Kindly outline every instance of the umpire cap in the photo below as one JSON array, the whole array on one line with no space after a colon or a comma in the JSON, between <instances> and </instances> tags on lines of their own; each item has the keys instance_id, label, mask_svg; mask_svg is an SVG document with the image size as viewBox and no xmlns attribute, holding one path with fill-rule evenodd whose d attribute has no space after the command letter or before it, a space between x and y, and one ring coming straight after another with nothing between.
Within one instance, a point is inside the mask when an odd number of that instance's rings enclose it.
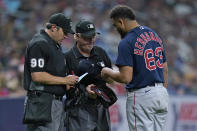
<instances>
[{"instance_id":1,"label":"umpire cap","mask_svg":"<svg viewBox=\"0 0 197 131\"><path fill-rule=\"evenodd\" d=\"M72 27L72 23L71 19L67 17L62 13L55 13L57 14L53 14L49 19L49 23L54 24L55 24L63 29L63 31L66 35L66 33L74 34L74 31L70 28Z\"/></svg>"},{"instance_id":2,"label":"umpire cap","mask_svg":"<svg viewBox=\"0 0 197 131\"><path fill-rule=\"evenodd\" d=\"M80 22L76 24L75 32L78 33L79 33L83 36L81 37L87 37L85 38L95 36L97 34L101 34L98 32L96 32L95 26L92 22L85 20L84 20L80 21Z\"/></svg>"}]
</instances>

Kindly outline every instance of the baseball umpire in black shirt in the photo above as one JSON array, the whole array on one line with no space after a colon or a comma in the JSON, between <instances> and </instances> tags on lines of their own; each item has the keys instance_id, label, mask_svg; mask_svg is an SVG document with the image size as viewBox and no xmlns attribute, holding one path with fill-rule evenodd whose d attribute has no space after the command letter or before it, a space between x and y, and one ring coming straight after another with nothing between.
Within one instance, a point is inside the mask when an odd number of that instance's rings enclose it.
<instances>
[{"instance_id":1,"label":"baseball umpire in black shirt","mask_svg":"<svg viewBox=\"0 0 197 131\"><path fill-rule=\"evenodd\" d=\"M39 33L35 34L32 39L27 46L25 57L24 74L24 87L27 92L27 98L25 102L25 108L23 122L25 124L27 124L27 131L62 131L64 124L64 114L62 101L62 97L65 93L67 89L71 87L78 81L78 77L73 75L67 75L66 68L66 63L65 58L60 45L61 41L66 38L68 33L75 33L71 29L71 20L61 13L57 13L52 15L49 19L48 23L46 25L46 29L41 29Z\"/></svg>"},{"instance_id":2,"label":"baseball umpire in black shirt","mask_svg":"<svg viewBox=\"0 0 197 131\"><path fill-rule=\"evenodd\" d=\"M71 88L67 93L67 98L65 103L67 115L66 126L66 131L111 131L110 122L110 117L108 107L104 107L100 102L97 95L92 92L91 88L97 85L99 86L106 85L106 82L102 80L99 75L96 79L92 80L89 79L82 84L76 84L75 88ZM79 22L76 26L76 33L74 37L76 39L76 43L65 55L67 62L68 69L70 74L75 74L79 76L83 75L87 70L84 72L79 70L79 65L84 62L84 68L91 66L95 67L99 64L111 68L111 62L106 52L101 48L97 46L94 46L96 34L98 34L95 29L95 25L92 22L85 20ZM80 93L84 93L86 95L80 95ZM96 77L93 74L92 77ZM95 69L93 72L97 71Z\"/></svg>"}]
</instances>

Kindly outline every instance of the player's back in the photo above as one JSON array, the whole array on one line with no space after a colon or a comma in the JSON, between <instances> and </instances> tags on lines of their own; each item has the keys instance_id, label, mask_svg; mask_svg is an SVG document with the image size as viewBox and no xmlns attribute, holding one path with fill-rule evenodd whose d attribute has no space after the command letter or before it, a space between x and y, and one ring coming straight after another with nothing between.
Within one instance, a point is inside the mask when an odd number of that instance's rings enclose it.
<instances>
[{"instance_id":1,"label":"player's back","mask_svg":"<svg viewBox=\"0 0 197 131\"><path fill-rule=\"evenodd\" d=\"M155 31L145 26L140 26L130 31L126 37L127 37L128 41L130 36L132 38L130 42L129 40L128 43L131 47L133 56L133 78L131 82L126 86L129 88L142 88L149 85L154 85L154 83L162 83L164 82L163 73L163 64L166 60L165 54L162 41Z\"/></svg>"}]
</instances>

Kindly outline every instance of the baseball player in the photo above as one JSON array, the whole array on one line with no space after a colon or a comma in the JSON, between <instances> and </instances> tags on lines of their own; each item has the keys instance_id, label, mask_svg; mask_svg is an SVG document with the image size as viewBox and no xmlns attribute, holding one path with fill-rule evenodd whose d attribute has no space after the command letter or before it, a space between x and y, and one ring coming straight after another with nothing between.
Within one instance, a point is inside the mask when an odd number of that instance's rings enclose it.
<instances>
[{"instance_id":1,"label":"baseball player","mask_svg":"<svg viewBox=\"0 0 197 131\"><path fill-rule=\"evenodd\" d=\"M100 102L96 94L94 94L94 91L91 91L91 88L97 85L100 86L107 84L100 76L96 77L96 75L92 75L92 79L93 77L97 78L93 80L88 80L78 85L75 89L71 88L67 93L67 98L66 102L67 107L66 112L67 112L66 129L68 131L111 131L110 123L110 119L108 107L104 107ZM66 54L67 65L69 70L70 74L76 74L80 76L83 74L84 70L87 66L96 67L97 63L101 63L107 67L111 68L111 62L108 56L104 50L100 47L94 46L95 38L97 33L94 25L91 21L83 20L76 24L76 33L75 35L76 43L73 48L70 49ZM90 68L94 72L96 71L95 68ZM87 94L87 91L92 93ZM82 93L85 94L86 95L82 95ZM78 66L81 65L81 67ZM75 100L76 97L76 102Z\"/></svg>"},{"instance_id":2,"label":"baseball player","mask_svg":"<svg viewBox=\"0 0 197 131\"><path fill-rule=\"evenodd\" d=\"M135 18L135 14L130 7L122 5L117 5L111 10L110 17L112 20L113 24L119 33L122 39L119 44L118 49L118 56L115 64L119 67L119 71L115 71L109 68L103 68L101 74L103 78L111 78L116 81L122 83L126 83L127 97L126 110L128 122L129 127L130 131L162 131L165 122L168 109L168 94L166 89L168 83L167 70L167 64L165 52L163 42L157 33L150 28L145 26L139 25Z\"/></svg>"},{"instance_id":3,"label":"baseball player","mask_svg":"<svg viewBox=\"0 0 197 131\"><path fill-rule=\"evenodd\" d=\"M27 131L62 131L64 126L64 112L63 108L62 97L66 91L66 85L74 85L78 81L78 77L73 75L67 75L65 59L61 49L60 42L65 39L68 33L72 33L70 22L72 21L61 13L57 13L52 15L49 20L47 24L46 29L41 29L40 32L35 35L30 42L27 47L25 56L24 75L24 87L27 92L27 98L25 102L25 109L23 122L27 125Z\"/></svg>"}]
</instances>

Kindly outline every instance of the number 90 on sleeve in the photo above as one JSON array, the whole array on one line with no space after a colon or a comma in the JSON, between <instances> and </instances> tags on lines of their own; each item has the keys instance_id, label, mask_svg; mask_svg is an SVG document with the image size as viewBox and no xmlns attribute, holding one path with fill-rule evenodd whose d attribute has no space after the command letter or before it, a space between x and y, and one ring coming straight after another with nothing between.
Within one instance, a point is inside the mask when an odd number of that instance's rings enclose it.
<instances>
[{"instance_id":1,"label":"number 90 on sleeve","mask_svg":"<svg viewBox=\"0 0 197 131\"><path fill-rule=\"evenodd\" d=\"M42 58L37 58L39 59L33 58L30 60L31 68L37 68L35 67L43 68L45 63L44 64L44 59Z\"/></svg>"}]
</instances>

